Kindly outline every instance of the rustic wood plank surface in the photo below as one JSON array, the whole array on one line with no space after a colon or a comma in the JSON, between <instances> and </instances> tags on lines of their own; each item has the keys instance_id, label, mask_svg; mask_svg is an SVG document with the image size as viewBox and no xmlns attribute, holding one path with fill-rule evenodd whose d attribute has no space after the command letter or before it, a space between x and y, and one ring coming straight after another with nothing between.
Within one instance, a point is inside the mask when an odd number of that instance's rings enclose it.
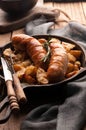
<instances>
[{"instance_id":1,"label":"rustic wood plank surface","mask_svg":"<svg viewBox=\"0 0 86 130\"><path fill-rule=\"evenodd\" d=\"M51 2L43 3L43 0L38 0L38 5L40 5L50 8L48 7L52 8L51 7L60 9L67 13L70 17L72 20L79 22L86 25L86 9L85 11L86 7L86 3L84 2L79 2L75 3L77 2L67 3L56 3L52 2L54 3ZM24 119L26 115L24 115L20 113L20 114L16 116L12 115L9 120L9 122L8 120L5 124L1 125L0 126L0 130L20 130L20 125L23 120ZM10 42L11 38L11 36L19 33L24 33L24 28L20 28L22 29L16 30L15 31L5 34L0 34L0 46L2 46L9 42ZM4 116L5 113L2 113L2 115L0 117L3 116ZM85 128L84 130L86 130Z\"/></svg>"},{"instance_id":2,"label":"rustic wood plank surface","mask_svg":"<svg viewBox=\"0 0 86 130\"><path fill-rule=\"evenodd\" d=\"M70 16L71 20L73 20L81 23L84 24L86 23L86 9L85 11L86 3L84 2L85 3L81 2L73 2L71 3L54 3L53 6L64 11L65 12Z\"/></svg>"}]
</instances>

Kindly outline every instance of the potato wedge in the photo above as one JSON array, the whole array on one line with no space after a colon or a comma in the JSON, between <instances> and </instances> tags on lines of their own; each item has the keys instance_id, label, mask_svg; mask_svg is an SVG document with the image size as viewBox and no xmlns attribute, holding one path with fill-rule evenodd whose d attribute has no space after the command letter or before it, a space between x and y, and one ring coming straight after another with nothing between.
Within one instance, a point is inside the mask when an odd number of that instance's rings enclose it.
<instances>
[{"instance_id":1,"label":"potato wedge","mask_svg":"<svg viewBox=\"0 0 86 130\"><path fill-rule=\"evenodd\" d=\"M76 57L69 53L68 54L68 58L69 62L74 63L75 63L76 59Z\"/></svg>"},{"instance_id":2,"label":"potato wedge","mask_svg":"<svg viewBox=\"0 0 86 130\"><path fill-rule=\"evenodd\" d=\"M69 62L68 65L67 69L67 73L69 73L73 71L74 69L74 64Z\"/></svg>"},{"instance_id":3,"label":"potato wedge","mask_svg":"<svg viewBox=\"0 0 86 130\"><path fill-rule=\"evenodd\" d=\"M82 50L70 50L70 54L71 54L75 57L77 58L75 59L80 59L80 56L82 52L80 51Z\"/></svg>"},{"instance_id":4,"label":"potato wedge","mask_svg":"<svg viewBox=\"0 0 86 130\"><path fill-rule=\"evenodd\" d=\"M43 70L45 69L39 68L38 67L36 77L39 84L48 84L49 81L48 80L46 72Z\"/></svg>"},{"instance_id":5,"label":"potato wedge","mask_svg":"<svg viewBox=\"0 0 86 130\"><path fill-rule=\"evenodd\" d=\"M63 47L65 48L67 52L68 52L75 47L75 45L70 43L64 42L62 42Z\"/></svg>"}]
</instances>

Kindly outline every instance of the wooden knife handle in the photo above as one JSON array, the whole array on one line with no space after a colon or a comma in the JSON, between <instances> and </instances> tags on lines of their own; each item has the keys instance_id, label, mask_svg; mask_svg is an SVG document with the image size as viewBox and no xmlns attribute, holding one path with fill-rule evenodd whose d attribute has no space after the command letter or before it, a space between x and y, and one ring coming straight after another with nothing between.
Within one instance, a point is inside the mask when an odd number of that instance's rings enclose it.
<instances>
[{"instance_id":1,"label":"wooden knife handle","mask_svg":"<svg viewBox=\"0 0 86 130\"><path fill-rule=\"evenodd\" d=\"M27 102L27 99L24 92L19 79L15 73L13 74L14 88L15 92L19 103L24 104Z\"/></svg>"},{"instance_id":2,"label":"wooden knife handle","mask_svg":"<svg viewBox=\"0 0 86 130\"><path fill-rule=\"evenodd\" d=\"M20 110L18 102L16 96L15 92L12 85L12 81L11 80L7 80L9 81L6 81L7 90L8 100L9 98L10 107L13 112L18 112Z\"/></svg>"}]
</instances>

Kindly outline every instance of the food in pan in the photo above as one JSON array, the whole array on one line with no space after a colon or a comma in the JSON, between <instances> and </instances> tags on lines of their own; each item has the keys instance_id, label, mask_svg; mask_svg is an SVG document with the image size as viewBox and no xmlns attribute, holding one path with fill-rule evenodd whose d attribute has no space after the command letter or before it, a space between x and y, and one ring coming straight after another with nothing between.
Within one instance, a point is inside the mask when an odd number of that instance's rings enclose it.
<instances>
[{"instance_id":1,"label":"food in pan","mask_svg":"<svg viewBox=\"0 0 86 130\"><path fill-rule=\"evenodd\" d=\"M14 69L21 82L26 82L30 84L43 84L56 83L71 77L76 74L78 73L82 66L80 59L81 57L82 51L79 49L77 49L75 44L69 43L62 41L57 38L50 36L48 36L48 38L43 37L39 38L32 37L25 34L18 34L12 37L12 45L14 49L8 48L4 50L3 54L7 59L9 61L10 54L13 60L14 64L13 63Z\"/></svg>"}]
</instances>

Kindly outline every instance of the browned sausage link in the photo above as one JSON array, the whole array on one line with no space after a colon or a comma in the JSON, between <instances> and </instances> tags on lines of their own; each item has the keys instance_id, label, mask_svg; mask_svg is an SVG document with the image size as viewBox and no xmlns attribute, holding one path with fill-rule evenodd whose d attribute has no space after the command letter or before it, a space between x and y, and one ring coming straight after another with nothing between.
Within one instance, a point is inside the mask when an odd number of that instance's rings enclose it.
<instances>
[{"instance_id":1,"label":"browned sausage link","mask_svg":"<svg viewBox=\"0 0 86 130\"><path fill-rule=\"evenodd\" d=\"M21 50L27 51L27 53L30 57L33 62L36 66L39 66L43 68L45 67L45 64L42 59L45 57L46 53L46 52L43 47L41 43L36 39L33 37L23 34L17 34L19 35L15 35L12 39L13 44L16 50L18 50L16 49L23 51Z\"/></svg>"},{"instance_id":2,"label":"browned sausage link","mask_svg":"<svg viewBox=\"0 0 86 130\"><path fill-rule=\"evenodd\" d=\"M45 68L45 64L42 59L45 57L46 53L46 52L43 47L42 45L37 39L33 38L31 39L30 39L29 43L27 45L27 52L28 54L31 58L33 62L36 66L41 66L39 67Z\"/></svg>"},{"instance_id":3,"label":"browned sausage link","mask_svg":"<svg viewBox=\"0 0 86 130\"><path fill-rule=\"evenodd\" d=\"M51 57L49 65L47 72L47 75L50 82L57 82L63 80L67 70L68 59L67 54L65 50L61 44L56 43L52 43L50 44L51 52Z\"/></svg>"},{"instance_id":4,"label":"browned sausage link","mask_svg":"<svg viewBox=\"0 0 86 130\"><path fill-rule=\"evenodd\" d=\"M26 44L27 42L31 37L25 34L17 34L13 36L12 39L12 43L14 47L15 50L21 51L25 51L26 49Z\"/></svg>"}]
</instances>

